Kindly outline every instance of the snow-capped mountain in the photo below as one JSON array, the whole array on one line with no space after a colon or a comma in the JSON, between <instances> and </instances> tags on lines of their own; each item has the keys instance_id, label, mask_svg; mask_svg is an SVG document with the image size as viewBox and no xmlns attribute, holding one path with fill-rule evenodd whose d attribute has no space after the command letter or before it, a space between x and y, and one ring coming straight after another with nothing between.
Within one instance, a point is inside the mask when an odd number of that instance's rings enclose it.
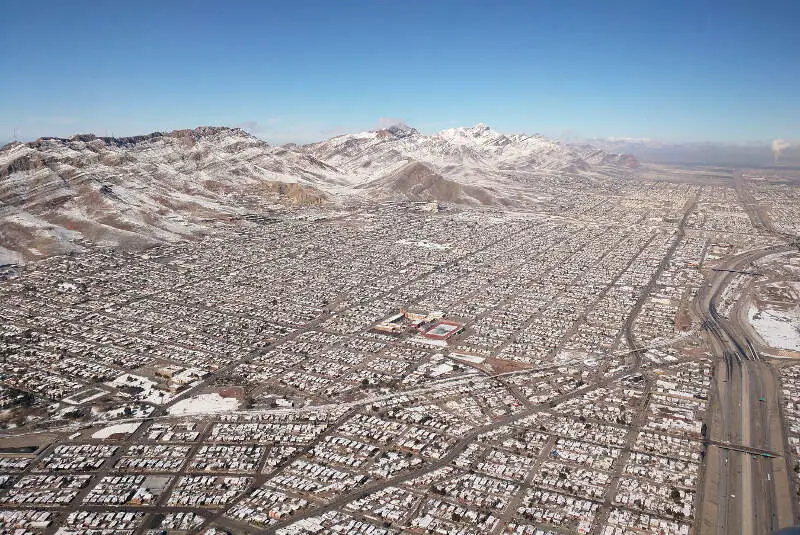
<instances>
[{"instance_id":1,"label":"snow-capped mountain","mask_svg":"<svg viewBox=\"0 0 800 535\"><path fill-rule=\"evenodd\" d=\"M433 135L426 135L413 128L401 125L375 131L344 135L302 147L303 151L335 167L349 178L355 187L354 191L379 199L392 198L419 200L435 199L468 204L520 204L531 192L530 184L543 175L578 175L627 172L638 165L634 157L606 152L587 146L572 146L552 141L538 135L500 133L483 124L473 126L447 129Z\"/></svg>"},{"instance_id":2,"label":"snow-capped mountain","mask_svg":"<svg viewBox=\"0 0 800 535\"><path fill-rule=\"evenodd\" d=\"M296 205L326 203L327 196L318 186L323 183L327 186L337 180L336 170L306 153L281 147L273 147L238 129L202 127L194 129L126 138L99 138L91 135L77 136L68 139L44 138L31 143L12 143L0 149L0 257L19 261L9 250L15 250L27 257L63 252L77 248L82 239L97 243L126 243L132 246L189 236L203 229L202 219L224 217L262 209L269 204Z\"/></svg>"},{"instance_id":3,"label":"snow-capped mountain","mask_svg":"<svg viewBox=\"0 0 800 535\"><path fill-rule=\"evenodd\" d=\"M278 206L335 203L353 197L364 201L390 199L432 200L468 204L501 205L525 203L532 181L543 174L593 175L636 166L636 160L585 146L571 147L537 135L503 134L481 124L472 127L447 129L430 136L406 126L340 136L305 146L272 146L237 128L207 127L124 138L102 138L92 135L40 139L30 143L12 143L0 149L0 263L77 249L83 241L134 246L185 237L201 232L209 220L225 218Z\"/></svg>"},{"instance_id":4,"label":"snow-capped mountain","mask_svg":"<svg viewBox=\"0 0 800 535\"><path fill-rule=\"evenodd\" d=\"M357 176L380 177L413 161L421 162L447 177L464 179L493 176L499 171L565 171L586 170L592 167L610 165L635 166L637 161L629 156L609 153L589 147L573 147L549 140L539 135L513 134L502 134L483 124L473 126L447 129L429 137L410 127L397 126L382 130L338 136L329 140L304 146L305 151L347 173Z\"/></svg>"}]
</instances>

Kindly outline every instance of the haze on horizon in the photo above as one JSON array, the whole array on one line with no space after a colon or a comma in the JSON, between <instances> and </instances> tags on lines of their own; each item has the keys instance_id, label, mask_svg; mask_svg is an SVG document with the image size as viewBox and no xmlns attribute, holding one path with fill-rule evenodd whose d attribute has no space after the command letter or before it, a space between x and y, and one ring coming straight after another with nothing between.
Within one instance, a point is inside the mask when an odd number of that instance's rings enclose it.
<instances>
[{"instance_id":1,"label":"haze on horizon","mask_svg":"<svg viewBox=\"0 0 800 535\"><path fill-rule=\"evenodd\" d=\"M222 5L211 2L156 2L107 4L45 2L5 5L2 68L13 75L0 88L0 142L87 133L123 136L212 124L242 127L273 144L314 142L341 133L367 130L402 121L426 133L483 122L500 131L538 133L562 139L646 138L674 141L764 142L800 140L800 104L796 96L800 69L795 53L800 42L794 27L800 8L796 2L778 0L770 2L673 2L660 4L623 1L600 5L595 2L508 2L489 8L478 2L410 2L399 5L356 1L334 7L321 1L295 5L272 2L246 2Z\"/></svg>"}]
</instances>

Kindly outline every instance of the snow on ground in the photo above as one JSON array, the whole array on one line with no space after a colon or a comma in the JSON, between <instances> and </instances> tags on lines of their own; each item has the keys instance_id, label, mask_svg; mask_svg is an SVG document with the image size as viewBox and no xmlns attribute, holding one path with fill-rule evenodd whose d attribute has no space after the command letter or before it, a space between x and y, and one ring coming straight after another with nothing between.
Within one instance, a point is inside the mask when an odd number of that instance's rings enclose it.
<instances>
[{"instance_id":1,"label":"snow on ground","mask_svg":"<svg viewBox=\"0 0 800 535\"><path fill-rule=\"evenodd\" d=\"M748 311L748 319L761 338L771 347L795 351L800 351L800 305L786 311L767 309L760 310L752 305Z\"/></svg>"},{"instance_id":2,"label":"snow on ground","mask_svg":"<svg viewBox=\"0 0 800 535\"><path fill-rule=\"evenodd\" d=\"M207 394L203 394L179 401L174 405L168 409L169 414L176 415L212 414L231 411L237 409L239 405L239 401L235 398L231 397L223 397L216 393L211 393Z\"/></svg>"},{"instance_id":3,"label":"snow on ground","mask_svg":"<svg viewBox=\"0 0 800 535\"><path fill-rule=\"evenodd\" d=\"M143 376L127 373L121 375L112 381L107 383L109 386L116 387L135 387L147 390L155 386L155 382L148 378Z\"/></svg>"},{"instance_id":4,"label":"snow on ground","mask_svg":"<svg viewBox=\"0 0 800 535\"><path fill-rule=\"evenodd\" d=\"M22 256L18 253L5 248L0 245L0 265L11 264L15 264L19 265L24 263Z\"/></svg>"},{"instance_id":5,"label":"snow on ground","mask_svg":"<svg viewBox=\"0 0 800 535\"><path fill-rule=\"evenodd\" d=\"M432 377L436 377L452 372L454 368L451 364L447 363L442 363L430 370L430 374Z\"/></svg>"},{"instance_id":6,"label":"snow on ground","mask_svg":"<svg viewBox=\"0 0 800 535\"><path fill-rule=\"evenodd\" d=\"M87 403L107 395L108 391L99 388L91 387L81 391L68 397L62 399L62 402L72 405L79 405Z\"/></svg>"},{"instance_id":7,"label":"snow on ground","mask_svg":"<svg viewBox=\"0 0 800 535\"><path fill-rule=\"evenodd\" d=\"M139 393L133 396L135 399L156 404L163 404L169 402L174 396L170 393L158 388L156 382L144 376L129 373L125 373L113 381L105 384L118 388L123 388L127 387L141 389ZM113 309L105 309L108 311L113 311Z\"/></svg>"},{"instance_id":8,"label":"snow on ground","mask_svg":"<svg viewBox=\"0 0 800 535\"><path fill-rule=\"evenodd\" d=\"M446 243L438 243L429 241L423 239L418 241L405 239L401 239L396 242L398 244L407 245L411 245L423 248L433 249L440 250L445 250L450 248L452 244Z\"/></svg>"},{"instance_id":9,"label":"snow on ground","mask_svg":"<svg viewBox=\"0 0 800 535\"><path fill-rule=\"evenodd\" d=\"M135 423L125 423L110 425L99 430L92 434L92 438L97 439L105 439L115 434L129 434L134 432L142 424L134 422Z\"/></svg>"},{"instance_id":10,"label":"snow on ground","mask_svg":"<svg viewBox=\"0 0 800 535\"><path fill-rule=\"evenodd\" d=\"M94 406L92 409L92 414L97 416L100 420L129 419L145 418L150 416L155 409L153 406L137 404L126 404L106 412L98 412Z\"/></svg>"},{"instance_id":11,"label":"snow on ground","mask_svg":"<svg viewBox=\"0 0 800 535\"><path fill-rule=\"evenodd\" d=\"M469 362L477 364L483 363L486 359L483 357L460 353L450 353L450 357L455 359Z\"/></svg>"}]
</instances>

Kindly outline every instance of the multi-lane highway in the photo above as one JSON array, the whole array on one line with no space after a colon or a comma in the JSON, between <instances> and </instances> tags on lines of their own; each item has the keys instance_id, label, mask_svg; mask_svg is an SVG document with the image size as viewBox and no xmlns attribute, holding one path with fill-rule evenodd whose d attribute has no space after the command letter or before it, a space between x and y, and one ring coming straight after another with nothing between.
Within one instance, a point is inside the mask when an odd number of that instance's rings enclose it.
<instances>
[{"instance_id":1,"label":"multi-lane highway","mask_svg":"<svg viewBox=\"0 0 800 535\"><path fill-rule=\"evenodd\" d=\"M794 494L789 459L780 412L778 386L774 368L762 359L744 328L733 318L727 319L717 309L721 296L737 277L753 277L752 273L743 273L755 260L793 249L788 246L777 246L747 252L731 258L713 272L709 283L699 291L694 303L695 313L703 318L708 340L714 353L718 358L712 390L705 462L705 474L699 497L697 532L704 535L769 534L779 528L792 525L797 520L797 506L791 498Z\"/></svg>"}]
</instances>

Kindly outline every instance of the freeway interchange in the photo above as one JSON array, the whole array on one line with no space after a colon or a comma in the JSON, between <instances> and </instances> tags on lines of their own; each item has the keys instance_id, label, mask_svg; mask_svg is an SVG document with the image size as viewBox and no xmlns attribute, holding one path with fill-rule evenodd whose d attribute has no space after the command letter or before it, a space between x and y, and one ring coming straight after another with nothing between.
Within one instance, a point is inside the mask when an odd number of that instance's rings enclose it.
<instances>
[{"instance_id":1,"label":"freeway interchange","mask_svg":"<svg viewBox=\"0 0 800 535\"><path fill-rule=\"evenodd\" d=\"M746 270L756 260L790 250L792 246L777 246L751 251L735 256L713 271L709 283L700 289L694 303L694 311L703 321L709 343L717 359L706 435L705 478L699 490L698 511L698 534L768 534L792 524L797 515L797 505L794 501L788 448L784 432L776 373L773 367L761 358L747 332L737 321L737 317L725 318L717 309L721 296L737 277L752 277L758 275Z\"/></svg>"}]
</instances>

